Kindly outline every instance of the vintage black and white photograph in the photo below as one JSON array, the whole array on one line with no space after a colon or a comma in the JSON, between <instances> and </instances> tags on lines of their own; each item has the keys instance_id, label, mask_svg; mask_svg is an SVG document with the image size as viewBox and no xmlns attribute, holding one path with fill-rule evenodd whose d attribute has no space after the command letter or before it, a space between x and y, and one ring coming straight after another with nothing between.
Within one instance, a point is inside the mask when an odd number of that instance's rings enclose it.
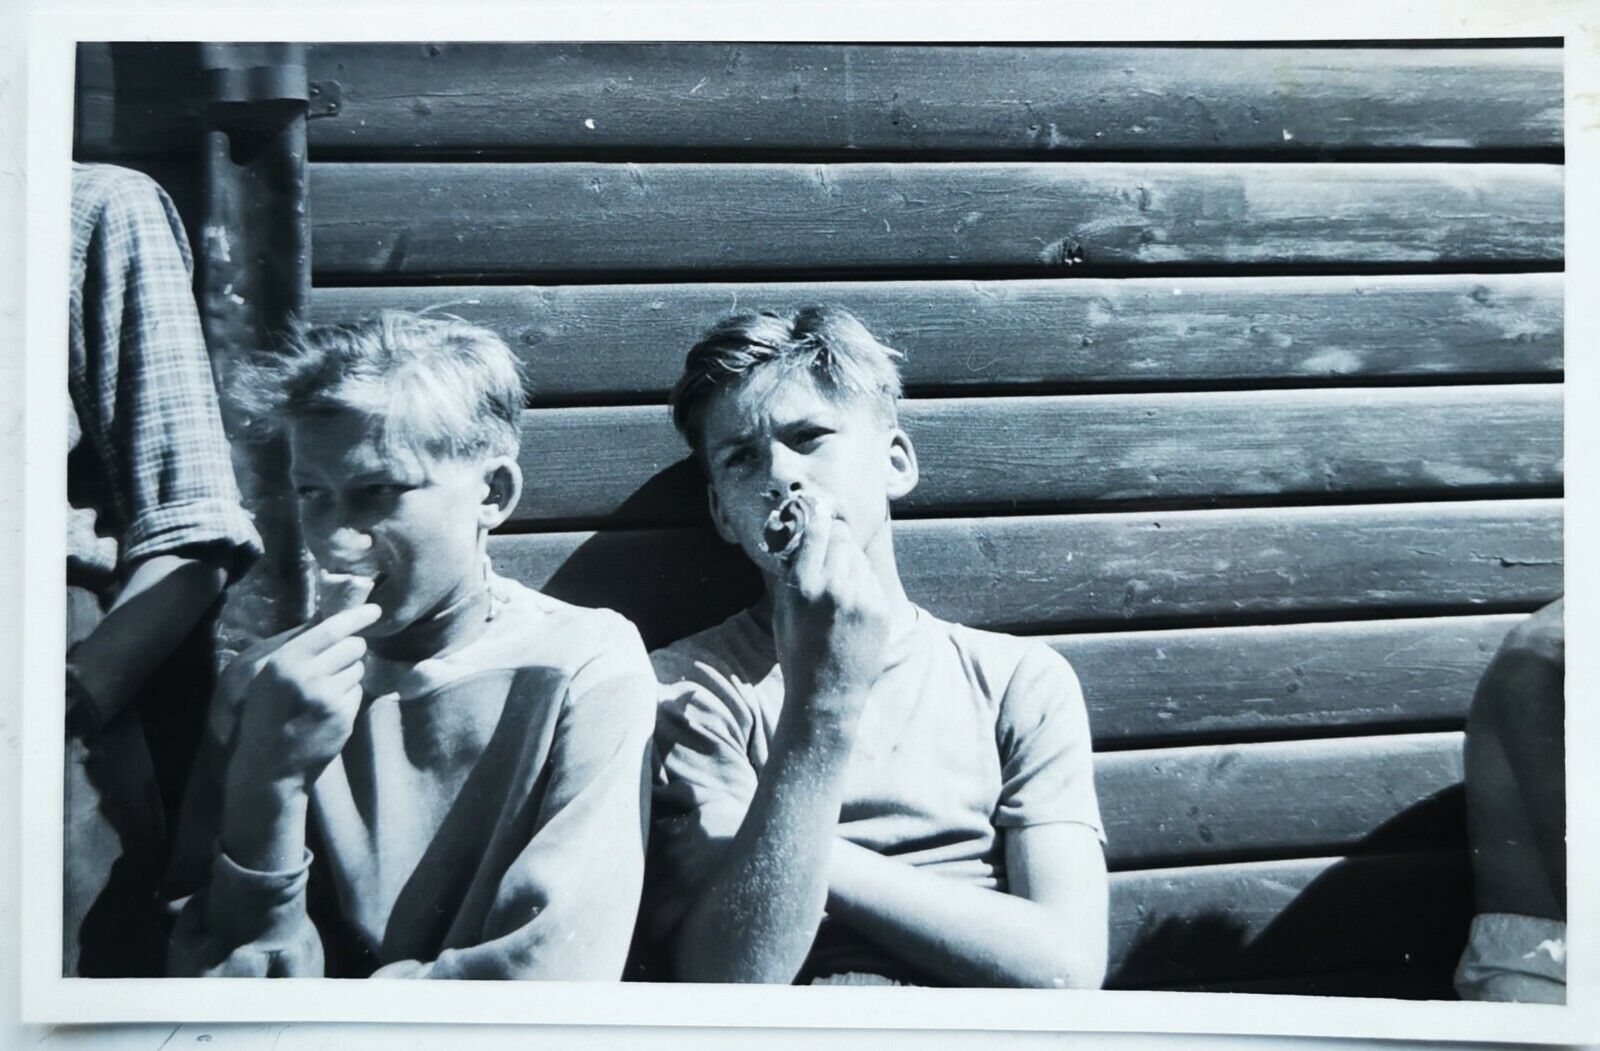
<instances>
[{"instance_id":1,"label":"vintage black and white photograph","mask_svg":"<svg viewBox=\"0 0 1600 1051\"><path fill-rule=\"evenodd\" d=\"M875 986L890 1010L900 987L1242 993L1358 1000L1567 1004L1563 445L1566 219L1563 37L917 42L914 23L900 40L77 40L73 50L67 331L28 352L66 358L64 752L59 781L25 790L62 799L59 894L28 902L60 916L59 974L86 1000L119 978L256 979L497 979L669 986ZM182 1020L204 999L188 990L165 1005Z\"/></svg>"}]
</instances>

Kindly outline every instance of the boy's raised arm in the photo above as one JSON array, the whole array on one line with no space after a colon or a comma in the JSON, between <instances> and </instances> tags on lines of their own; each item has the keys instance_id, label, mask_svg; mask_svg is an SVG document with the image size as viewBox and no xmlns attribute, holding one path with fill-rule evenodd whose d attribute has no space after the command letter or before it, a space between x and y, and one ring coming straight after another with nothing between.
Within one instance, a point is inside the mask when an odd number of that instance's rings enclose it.
<instances>
[{"instance_id":1,"label":"boy's raised arm","mask_svg":"<svg viewBox=\"0 0 1600 1051\"><path fill-rule=\"evenodd\" d=\"M240 703L235 745L224 776L221 829L209 885L184 903L174 930L168 965L169 974L200 976L316 976L324 971L321 941L305 910L310 857L305 845L309 787L347 742L362 696L361 679L366 643L355 634L379 619L379 608L370 604L338 614L290 638L260 661Z\"/></svg>"},{"instance_id":2,"label":"boy's raised arm","mask_svg":"<svg viewBox=\"0 0 1600 1051\"><path fill-rule=\"evenodd\" d=\"M818 514L773 600L773 632L785 684L783 713L773 734L770 753L742 823L690 907L679 931L674 958L677 977L705 981L791 982L800 971L814 940L828 893L828 866L844 791L844 777L861 708L879 667L888 629L888 607L877 581L845 525Z\"/></svg>"},{"instance_id":3,"label":"boy's raised arm","mask_svg":"<svg viewBox=\"0 0 1600 1051\"><path fill-rule=\"evenodd\" d=\"M709 879L701 886L678 932L674 962L676 976L685 980L790 983L802 967L815 937L827 895L827 863L842 800L842 775L848 756L848 730L829 717L814 719L790 701L772 740L769 759L741 825Z\"/></svg>"}]
</instances>

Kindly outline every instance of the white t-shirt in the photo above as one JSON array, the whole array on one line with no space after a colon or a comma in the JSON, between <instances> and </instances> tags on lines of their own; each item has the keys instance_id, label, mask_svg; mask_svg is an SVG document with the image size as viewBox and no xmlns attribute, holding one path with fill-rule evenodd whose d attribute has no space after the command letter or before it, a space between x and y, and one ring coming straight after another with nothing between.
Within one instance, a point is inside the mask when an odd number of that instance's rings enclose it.
<instances>
[{"instance_id":1,"label":"white t-shirt","mask_svg":"<svg viewBox=\"0 0 1600 1051\"><path fill-rule=\"evenodd\" d=\"M1067 660L1040 642L948 623L918 608L913 622L887 644L886 666L865 703L847 772L839 833L857 844L942 875L991 889L1006 890L1003 829L1059 822L1083 823L1104 837L1094 788L1089 724L1078 680ZM742 821L766 761L785 692L771 637L747 611L651 655L663 691L655 739L662 766L655 794L651 882L646 929L659 938L675 927ZM801 979L855 970L907 977L908 969L838 922L825 918Z\"/></svg>"}]
</instances>

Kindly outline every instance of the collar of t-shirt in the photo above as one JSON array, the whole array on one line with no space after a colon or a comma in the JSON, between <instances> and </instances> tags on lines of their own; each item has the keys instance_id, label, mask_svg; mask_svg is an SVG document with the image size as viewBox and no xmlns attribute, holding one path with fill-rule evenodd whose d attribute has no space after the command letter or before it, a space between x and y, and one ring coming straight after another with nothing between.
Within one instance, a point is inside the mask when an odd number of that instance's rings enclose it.
<instances>
[{"instance_id":1,"label":"collar of t-shirt","mask_svg":"<svg viewBox=\"0 0 1600 1051\"><path fill-rule=\"evenodd\" d=\"M938 623L938 619L914 603L908 603L912 616L900 618L885 646L883 664L884 671L897 667L919 652L928 635ZM775 643L772 633L756 618L751 610L747 609L738 615L734 625L756 653L776 660Z\"/></svg>"}]
</instances>

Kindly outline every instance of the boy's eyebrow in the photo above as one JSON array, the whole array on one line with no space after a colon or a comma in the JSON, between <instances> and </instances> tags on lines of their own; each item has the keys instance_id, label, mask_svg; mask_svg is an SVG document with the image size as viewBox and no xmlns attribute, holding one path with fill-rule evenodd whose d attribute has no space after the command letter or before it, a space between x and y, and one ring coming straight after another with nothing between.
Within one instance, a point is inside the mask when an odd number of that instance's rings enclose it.
<instances>
[{"instance_id":1,"label":"boy's eyebrow","mask_svg":"<svg viewBox=\"0 0 1600 1051\"><path fill-rule=\"evenodd\" d=\"M750 443L754 432L750 430L743 430L710 444L709 451L713 454L718 454L730 448Z\"/></svg>"}]
</instances>

